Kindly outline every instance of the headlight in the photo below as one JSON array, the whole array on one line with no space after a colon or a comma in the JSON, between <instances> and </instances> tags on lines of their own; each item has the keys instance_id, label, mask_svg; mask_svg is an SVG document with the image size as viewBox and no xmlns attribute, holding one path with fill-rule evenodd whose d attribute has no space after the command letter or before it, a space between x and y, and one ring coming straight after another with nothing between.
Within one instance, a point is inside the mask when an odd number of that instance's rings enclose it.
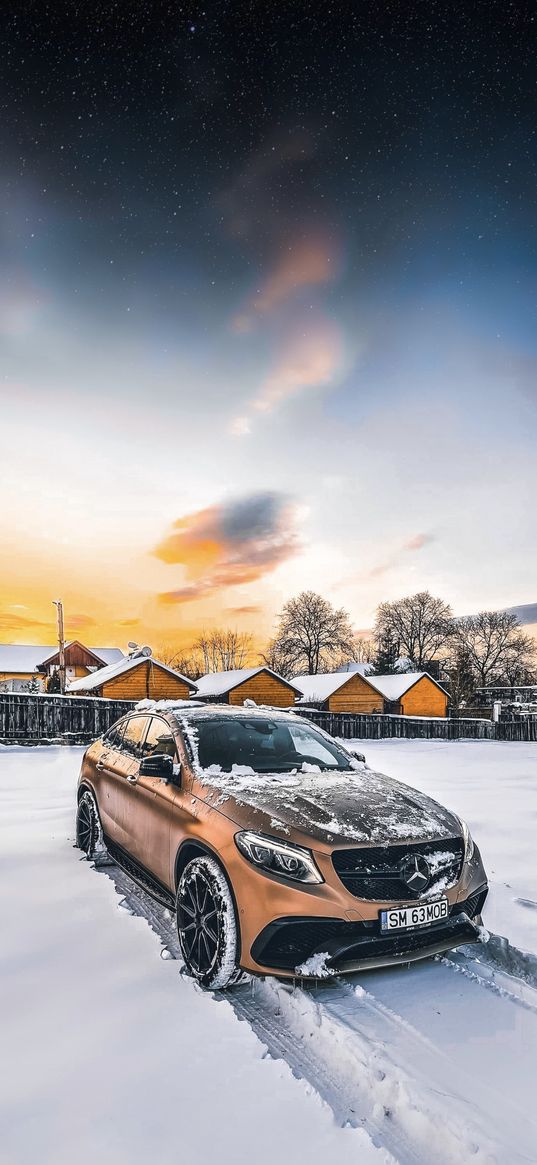
<instances>
[{"instance_id":1,"label":"headlight","mask_svg":"<svg viewBox=\"0 0 537 1165\"><path fill-rule=\"evenodd\" d=\"M459 818L463 834L464 844L465 849L464 860L467 862L471 860L473 856L475 847L470 831L467 824L463 819Z\"/></svg>"},{"instance_id":2,"label":"headlight","mask_svg":"<svg viewBox=\"0 0 537 1165\"><path fill-rule=\"evenodd\" d=\"M243 831L234 836L238 848L245 858L260 869L297 882L306 883L322 883L323 879L309 850L249 831Z\"/></svg>"}]
</instances>

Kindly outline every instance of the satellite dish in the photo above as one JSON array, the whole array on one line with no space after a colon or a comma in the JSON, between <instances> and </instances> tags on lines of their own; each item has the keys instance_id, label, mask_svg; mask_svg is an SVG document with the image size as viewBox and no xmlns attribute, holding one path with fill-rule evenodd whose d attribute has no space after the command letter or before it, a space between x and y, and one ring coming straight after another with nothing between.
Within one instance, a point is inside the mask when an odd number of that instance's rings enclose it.
<instances>
[{"instance_id":1,"label":"satellite dish","mask_svg":"<svg viewBox=\"0 0 537 1165\"><path fill-rule=\"evenodd\" d=\"M132 650L136 650L138 646L136 642L131 641L129 642L128 643L128 648Z\"/></svg>"},{"instance_id":2,"label":"satellite dish","mask_svg":"<svg viewBox=\"0 0 537 1165\"><path fill-rule=\"evenodd\" d=\"M149 646L145 646L141 648L140 649L139 654L144 657L150 657L152 654L152 648Z\"/></svg>"}]
</instances>

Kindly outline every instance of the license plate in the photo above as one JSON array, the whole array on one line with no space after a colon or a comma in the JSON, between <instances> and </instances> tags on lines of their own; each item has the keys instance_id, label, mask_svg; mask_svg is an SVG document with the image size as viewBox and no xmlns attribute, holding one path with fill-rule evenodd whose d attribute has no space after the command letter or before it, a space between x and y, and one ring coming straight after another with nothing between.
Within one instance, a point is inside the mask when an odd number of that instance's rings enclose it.
<instances>
[{"instance_id":1,"label":"license plate","mask_svg":"<svg viewBox=\"0 0 537 1165\"><path fill-rule=\"evenodd\" d=\"M380 927L382 932L404 930L411 929L432 924L448 917L449 908L447 898L443 897L435 901L403 907L396 907L380 911Z\"/></svg>"}]
</instances>

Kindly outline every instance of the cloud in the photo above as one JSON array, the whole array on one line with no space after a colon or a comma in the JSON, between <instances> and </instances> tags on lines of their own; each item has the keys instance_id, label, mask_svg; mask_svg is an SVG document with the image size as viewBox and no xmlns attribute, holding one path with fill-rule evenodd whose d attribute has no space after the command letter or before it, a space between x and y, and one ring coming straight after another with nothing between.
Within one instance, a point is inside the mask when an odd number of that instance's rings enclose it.
<instances>
[{"instance_id":1,"label":"cloud","mask_svg":"<svg viewBox=\"0 0 537 1165\"><path fill-rule=\"evenodd\" d=\"M165 563L181 565L185 568L186 582L179 587L159 596L162 603L179 603L197 599L224 588L251 583L269 573L296 552L298 545L296 529L297 511L290 499L279 493L267 491L236 499L204 509L176 520L170 534L155 548L154 554Z\"/></svg>"},{"instance_id":2,"label":"cloud","mask_svg":"<svg viewBox=\"0 0 537 1165\"><path fill-rule=\"evenodd\" d=\"M271 269L245 307L233 320L232 327L238 333L250 331L256 316L264 316L278 308L303 288L327 283L336 279L340 271L340 251L331 239L319 235L299 240L296 244L288 244L285 250L281 252Z\"/></svg>"},{"instance_id":3,"label":"cloud","mask_svg":"<svg viewBox=\"0 0 537 1165\"><path fill-rule=\"evenodd\" d=\"M435 536L430 533L419 533L412 537L404 544L403 549L410 551L416 551L422 549L425 545L429 544L435 540Z\"/></svg>"},{"instance_id":4,"label":"cloud","mask_svg":"<svg viewBox=\"0 0 537 1165\"><path fill-rule=\"evenodd\" d=\"M383 576L399 564L402 555L409 553L413 553L418 551L435 540L435 535L431 533L424 532L414 535L403 543L386 559L373 567L360 576L361 578L374 579Z\"/></svg>"},{"instance_id":5,"label":"cloud","mask_svg":"<svg viewBox=\"0 0 537 1165\"><path fill-rule=\"evenodd\" d=\"M50 629L53 625L52 621L48 622L8 613L9 612L0 613L0 631L5 631L18 633L28 629L39 628L45 628Z\"/></svg>"},{"instance_id":6,"label":"cloud","mask_svg":"<svg viewBox=\"0 0 537 1165\"><path fill-rule=\"evenodd\" d=\"M91 616L83 614L72 615L66 616L66 627L72 630L78 630L96 625L96 620Z\"/></svg>"},{"instance_id":7,"label":"cloud","mask_svg":"<svg viewBox=\"0 0 537 1165\"><path fill-rule=\"evenodd\" d=\"M251 430L251 419L254 414L269 414L287 400L309 390L329 388L336 384L344 367L345 349L342 332L337 324L320 313L316 313L292 327L282 341L272 367L256 395L251 399L247 407L249 412L235 418L230 425L230 432L236 435L247 435Z\"/></svg>"},{"instance_id":8,"label":"cloud","mask_svg":"<svg viewBox=\"0 0 537 1165\"><path fill-rule=\"evenodd\" d=\"M261 612L262 608L257 605L244 605L240 606L231 606L226 608L227 613L242 616L246 615L257 614Z\"/></svg>"}]
</instances>

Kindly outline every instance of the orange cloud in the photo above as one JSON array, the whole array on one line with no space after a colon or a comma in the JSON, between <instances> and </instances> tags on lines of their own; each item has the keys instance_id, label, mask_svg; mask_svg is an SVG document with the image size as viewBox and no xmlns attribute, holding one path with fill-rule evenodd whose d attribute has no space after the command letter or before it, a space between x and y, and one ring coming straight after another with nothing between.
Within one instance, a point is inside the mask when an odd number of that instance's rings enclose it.
<instances>
[{"instance_id":1,"label":"orange cloud","mask_svg":"<svg viewBox=\"0 0 537 1165\"><path fill-rule=\"evenodd\" d=\"M235 331L242 332L250 330L254 316L266 315L283 304L298 291L304 287L318 285L333 281L338 276L340 269L339 253L333 242L325 238L317 237L299 241L296 245L289 245L279 258L250 301L245 310L234 318L233 327Z\"/></svg>"},{"instance_id":2,"label":"orange cloud","mask_svg":"<svg viewBox=\"0 0 537 1165\"><path fill-rule=\"evenodd\" d=\"M229 587L251 583L269 573L296 551L298 543L295 529L296 513L294 506L287 498L273 491L251 495L208 508L180 519L174 525L172 531L156 548L155 555L166 563L184 565L187 581L178 588L160 595L161 603L177 603L190 601Z\"/></svg>"},{"instance_id":3,"label":"orange cloud","mask_svg":"<svg viewBox=\"0 0 537 1165\"><path fill-rule=\"evenodd\" d=\"M253 402L253 406L257 411L268 412L285 399L309 388L326 387L333 382L341 366L343 358L343 339L339 327L332 321L318 317L314 323L291 334L260 392Z\"/></svg>"}]
</instances>

